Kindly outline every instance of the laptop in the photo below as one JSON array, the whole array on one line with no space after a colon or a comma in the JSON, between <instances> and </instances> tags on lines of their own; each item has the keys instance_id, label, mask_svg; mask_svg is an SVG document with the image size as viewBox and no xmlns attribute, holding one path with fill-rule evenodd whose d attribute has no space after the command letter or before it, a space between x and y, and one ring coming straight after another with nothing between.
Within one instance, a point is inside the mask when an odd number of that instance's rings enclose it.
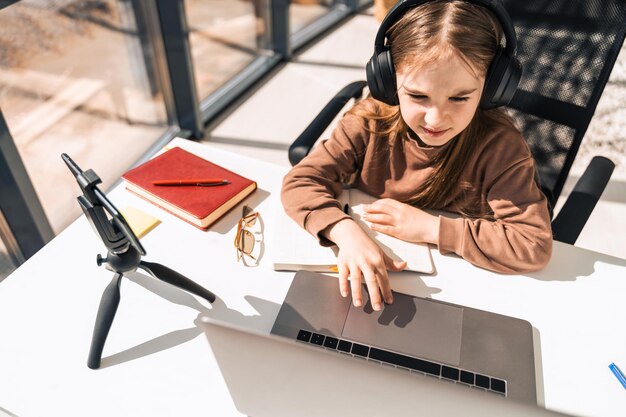
<instances>
[{"instance_id":1,"label":"laptop","mask_svg":"<svg viewBox=\"0 0 626 417\"><path fill-rule=\"evenodd\" d=\"M501 395L494 395L482 389L473 389L468 385L432 377L427 374L392 368L371 360L359 360L316 345L273 335L263 334L202 316L199 322L204 331L235 406L242 414L254 417L343 416L375 416L412 415L447 416L455 415L483 417L490 416L524 417L531 416L552 416L561 415L530 404L517 402Z\"/></svg>"},{"instance_id":2,"label":"laptop","mask_svg":"<svg viewBox=\"0 0 626 417\"><path fill-rule=\"evenodd\" d=\"M296 274L271 331L275 335L282 336L312 346L434 377L449 382L482 390L490 394L536 405L537 397L532 326L528 321L436 300L394 293L394 303L377 312L373 310L366 290L363 291L363 307L353 307L351 299L339 296L337 277L300 270Z\"/></svg>"}]
</instances>

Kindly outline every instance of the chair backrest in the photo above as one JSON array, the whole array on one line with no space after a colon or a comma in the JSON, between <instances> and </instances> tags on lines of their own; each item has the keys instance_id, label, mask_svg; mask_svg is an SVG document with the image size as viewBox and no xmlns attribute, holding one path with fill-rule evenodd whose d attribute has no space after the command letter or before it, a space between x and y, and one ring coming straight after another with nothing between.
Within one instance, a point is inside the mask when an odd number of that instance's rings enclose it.
<instances>
[{"instance_id":1,"label":"chair backrest","mask_svg":"<svg viewBox=\"0 0 626 417\"><path fill-rule=\"evenodd\" d=\"M504 4L514 23L518 41L518 55L524 70L518 90L509 106L518 126L528 142L538 166L543 189L553 205L561 193L572 164L623 43L626 32L626 0L503 0Z\"/></svg>"},{"instance_id":2,"label":"chair backrest","mask_svg":"<svg viewBox=\"0 0 626 417\"><path fill-rule=\"evenodd\" d=\"M553 208L561 193L571 167L624 41L626 33L626 0L502 0L513 21L517 34L518 56L524 68L520 84L508 108L530 147L538 167L542 189ZM359 97L366 83L361 81L347 86L335 96L290 147L289 156L292 166L307 155L318 138L349 99Z\"/></svg>"}]
</instances>

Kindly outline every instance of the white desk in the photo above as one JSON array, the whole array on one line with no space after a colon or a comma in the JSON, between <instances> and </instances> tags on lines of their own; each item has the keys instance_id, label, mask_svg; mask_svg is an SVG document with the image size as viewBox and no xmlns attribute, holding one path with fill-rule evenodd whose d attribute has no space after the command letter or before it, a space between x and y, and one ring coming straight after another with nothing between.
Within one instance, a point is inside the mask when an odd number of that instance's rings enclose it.
<instances>
[{"instance_id":1,"label":"white desk","mask_svg":"<svg viewBox=\"0 0 626 417\"><path fill-rule=\"evenodd\" d=\"M95 265L95 256L105 250L83 216L0 284L0 409L21 417L42 416L239 416L205 339L194 322L201 311L216 318L269 332L294 274L271 271L268 253L274 216L280 208L278 195L284 168L244 158L204 145L180 140L186 148L258 181L259 190L245 201L261 213L265 232L265 257L257 268L237 264L232 240L241 205L221 219L209 232L202 232L119 188L109 195L116 207L134 205L160 218L163 222L141 240L149 254L143 259L161 263L179 271L215 293L219 298L213 305L139 272L122 281L120 306L106 343L101 370L87 369L86 362L95 316L102 293L113 273ZM438 274L429 277L405 272L392 276L392 287L398 291L434 298L526 319L534 325L539 342L537 352L546 407L560 411L582 415L617 415L626 410L626 393L607 367L612 361L626 367L626 314L623 307L626 290L626 261L558 243L551 264L539 273L520 276L502 276L472 267L466 261L432 251Z\"/></svg>"}]
</instances>

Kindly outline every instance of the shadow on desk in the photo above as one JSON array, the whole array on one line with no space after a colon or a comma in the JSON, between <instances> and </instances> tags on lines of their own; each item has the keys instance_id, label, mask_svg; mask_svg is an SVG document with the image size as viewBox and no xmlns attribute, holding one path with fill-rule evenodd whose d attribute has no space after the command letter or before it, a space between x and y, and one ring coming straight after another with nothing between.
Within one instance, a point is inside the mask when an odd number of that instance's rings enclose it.
<instances>
[{"instance_id":1,"label":"shadow on desk","mask_svg":"<svg viewBox=\"0 0 626 417\"><path fill-rule=\"evenodd\" d=\"M440 293L442 289L437 287L433 287L426 284L421 275L411 271L402 271L400 272L389 272L389 277L391 284L391 286L394 291L419 297L426 298L432 298L432 295ZM430 276L436 276L436 273Z\"/></svg>"},{"instance_id":2,"label":"shadow on desk","mask_svg":"<svg viewBox=\"0 0 626 417\"><path fill-rule=\"evenodd\" d=\"M198 311L198 317L202 315L248 327L255 327L255 322L262 320L266 314L274 315L278 308L277 304L252 296L244 297L256 310L260 314L253 316L246 316L235 310L229 308L218 296L210 308L201 303L198 299L187 292L138 272L126 275L129 280L170 302L193 309ZM203 332L198 325L197 317L193 327L173 331L107 357L102 358L101 368L109 367L150 355L185 343L199 336Z\"/></svg>"},{"instance_id":3,"label":"shadow on desk","mask_svg":"<svg viewBox=\"0 0 626 417\"><path fill-rule=\"evenodd\" d=\"M18 417L17 415L10 412L1 406L0 407L0 416L13 417Z\"/></svg>"},{"instance_id":4,"label":"shadow on desk","mask_svg":"<svg viewBox=\"0 0 626 417\"><path fill-rule=\"evenodd\" d=\"M624 267L626 267L626 259L624 259L580 248L573 246L555 242L556 244L564 246L558 250L554 250L552 258L549 264L543 270L523 275L542 281L574 281L578 278L591 276L596 270L598 264L602 263Z\"/></svg>"},{"instance_id":5,"label":"shadow on desk","mask_svg":"<svg viewBox=\"0 0 626 417\"><path fill-rule=\"evenodd\" d=\"M256 210L259 205L270 196L270 192L261 188L257 188L253 193L238 204L218 221L209 227L208 231L217 233L221 235L232 233L233 228L237 225L237 223L242 216L242 211L243 205L247 205ZM261 216L268 213L259 212Z\"/></svg>"}]
</instances>

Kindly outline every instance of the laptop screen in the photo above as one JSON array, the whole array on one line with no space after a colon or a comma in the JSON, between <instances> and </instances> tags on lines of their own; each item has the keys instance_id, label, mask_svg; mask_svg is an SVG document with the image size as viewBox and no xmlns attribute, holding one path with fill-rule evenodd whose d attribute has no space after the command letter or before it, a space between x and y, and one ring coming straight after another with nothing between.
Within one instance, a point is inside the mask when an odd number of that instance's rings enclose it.
<instances>
[{"instance_id":1,"label":"laptop screen","mask_svg":"<svg viewBox=\"0 0 626 417\"><path fill-rule=\"evenodd\" d=\"M340 415L345 416L434 415L493 416L552 416L561 415L527 404L450 382L445 382L424 374L402 371L367 360L359 360L321 348L282 337L264 334L218 322L203 316L200 321L230 394L238 411L245 415L261 417Z\"/></svg>"}]
</instances>

